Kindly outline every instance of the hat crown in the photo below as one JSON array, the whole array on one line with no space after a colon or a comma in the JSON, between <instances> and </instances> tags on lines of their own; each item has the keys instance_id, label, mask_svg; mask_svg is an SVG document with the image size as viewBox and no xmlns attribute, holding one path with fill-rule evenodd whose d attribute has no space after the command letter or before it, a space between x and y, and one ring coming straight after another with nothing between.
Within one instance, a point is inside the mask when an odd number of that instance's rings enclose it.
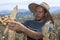
<instances>
[{"instance_id":1,"label":"hat crown","mask_svg":"<svg viewBox=\"0 0 60 40\"><path fill-rule=\"evenodd\" d=\"M49 10L49 5L47 3L43 2L40 4L40 5L48 10Z\"/></svg>"}]
</instances>

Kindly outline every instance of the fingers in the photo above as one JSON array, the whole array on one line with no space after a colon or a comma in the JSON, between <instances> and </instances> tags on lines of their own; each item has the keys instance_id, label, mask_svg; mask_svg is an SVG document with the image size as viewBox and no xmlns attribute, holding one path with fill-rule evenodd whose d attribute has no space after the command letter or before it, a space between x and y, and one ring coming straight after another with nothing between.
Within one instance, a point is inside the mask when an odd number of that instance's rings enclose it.
<instances>
[{"instance_id":1,"label":"fingers","mask_svg":"<svg viewBox=\"0 0 60 40\"><path fill-rule=\"evenodd\" d=\"M14 25L10 23L7 24L9 25L7 25L9 29L14 30Z\"/></svg>"},{"instance_id":2,"label":"fingers","mask_svg":"<svg viewBox=\"0 0 60 40\"><path fill-rule=\"evenodd\" d=\"M7 26L12 27L14 27L14 24L12 23L8 23Z\"/></svg>"},{"instance_id":3,"label":"fingers","mask_svg":"<svg viewBox=\"0 0 60 40\"><path fill-rule=\"evenodd\" d=\"M9 29L14 30L15 30L15 31L19 29L19 25L18 22L9 22L7 26L8 26Z\"/></svg>"}]
</instances>

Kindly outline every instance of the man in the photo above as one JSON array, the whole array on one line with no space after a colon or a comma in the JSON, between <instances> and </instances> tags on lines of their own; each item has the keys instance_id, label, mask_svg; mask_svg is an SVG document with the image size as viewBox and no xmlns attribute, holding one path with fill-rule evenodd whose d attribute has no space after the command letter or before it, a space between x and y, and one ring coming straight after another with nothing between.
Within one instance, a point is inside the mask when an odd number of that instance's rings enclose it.
<instances>
[{"instance_id":1,"label":"man","mask_svg":"<svg viewBox=\"0 0 60 40\"><path fill-rule=\"evenodd\" d=\"M50 14L49 9L49 5L46 3L44 2L39 5L35 3L31 3L29 6L30 11L33 13L34 17L34 19L32 20L28 20L23 23L19 23L14 21L15 22L11 22L6 26L9 26L9 29L16 31L20 31L21 33L21 31L27 35L27 37L28 35L27 40L43 40L43 36L44 36L42 32L44 26L47 21L51 21L51 27L49 24L49 31L47 32L52 32L53 24L54 22L51 15Z\"/></svg>"}]
</instances>

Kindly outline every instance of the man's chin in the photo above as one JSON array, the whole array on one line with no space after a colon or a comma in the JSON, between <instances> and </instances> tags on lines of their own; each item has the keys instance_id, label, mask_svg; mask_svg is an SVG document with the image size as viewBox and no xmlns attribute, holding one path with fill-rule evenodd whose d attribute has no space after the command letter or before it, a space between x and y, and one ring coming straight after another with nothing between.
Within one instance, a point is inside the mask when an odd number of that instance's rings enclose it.
<instances>
[{"instance_id":1,"label":"man's chin","mask_svg":"<svg viewBox=\"0 0 60 40\"><path fill-rule=\"evenodd\" d=\"M40 21L43 19L40 18L35 20Z\"/></svg>"}]
</instances>

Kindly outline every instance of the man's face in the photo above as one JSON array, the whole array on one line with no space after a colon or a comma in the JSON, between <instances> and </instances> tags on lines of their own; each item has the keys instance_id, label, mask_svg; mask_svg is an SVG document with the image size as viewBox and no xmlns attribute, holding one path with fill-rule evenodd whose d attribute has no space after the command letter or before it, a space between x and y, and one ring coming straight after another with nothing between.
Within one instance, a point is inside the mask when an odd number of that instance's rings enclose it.
<instances>
[{"instance_id":1,"label":"man's face","mask_svg":"<svg viewBox=\"0 0 60 40\"><path fill-rule=\"evenodd\" d=\"M38 6L37 8L36 6L35 18L37 20L41 20L44 16L44 8L40 6Z\"/></svg>"}]
</instances>

